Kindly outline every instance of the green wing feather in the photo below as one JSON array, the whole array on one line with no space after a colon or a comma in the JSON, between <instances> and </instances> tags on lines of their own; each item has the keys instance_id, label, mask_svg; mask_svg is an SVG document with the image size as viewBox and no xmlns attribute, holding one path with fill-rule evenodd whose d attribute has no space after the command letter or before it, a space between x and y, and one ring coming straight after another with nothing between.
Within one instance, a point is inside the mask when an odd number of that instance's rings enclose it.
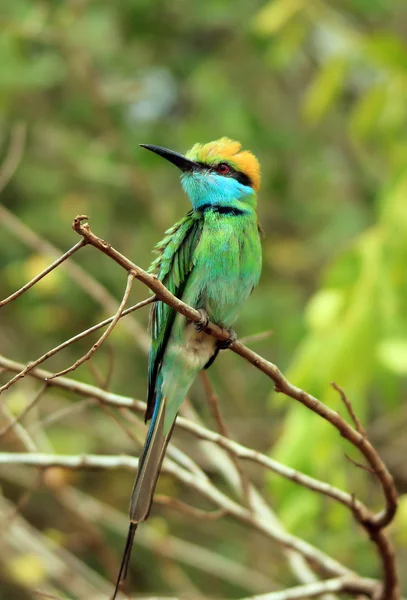
<instances>
[{"instance_id":1,"label":"green wing feather","mask_svg":"<svg viewBox=\"0 0 407 600\"><path fill-rule=\"evenodd\" d=\"M203 215L199 212L192 211L166 232L166 236L155 248L160 254L150 267L148 271L157 273L158 279L176 296L181 298L194 264L193 255L201 235L203 223ZM153 306L150 315L150 324L152 336L152 341L149 358L148 387L147 408L145 416L146 421L152 417L157 399L156 389L161 365L167 343L169 338L176 313L170 306L158 300Z\"/></svg>"}]
</instances>

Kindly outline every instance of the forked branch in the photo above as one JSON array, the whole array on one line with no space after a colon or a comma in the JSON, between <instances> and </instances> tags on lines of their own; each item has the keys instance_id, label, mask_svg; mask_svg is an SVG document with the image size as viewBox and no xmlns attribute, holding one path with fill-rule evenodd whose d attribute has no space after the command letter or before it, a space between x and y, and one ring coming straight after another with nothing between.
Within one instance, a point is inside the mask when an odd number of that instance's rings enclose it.
<instances>
[{"instance_id":1,"label":"forked branch","mask_svg":"<svg viewBox=\"0 0 407 600\"><path fill-rule=\"evenodd\" d=\"M361 452L374 472L382 488L385 500L385 508L376 515L360 503L354 503L353 512L356 519L367 532L377 548L382 563L384 584L381 600L398 600L400 593L393 548L383 528L394 518L397 507L398 497L392 476L377 452L357 423L354 429L340 414L325 405L312 395L293 385L285 378L277 366L257 354L236 340L231 344L230 349L244 358L274 381L276 391L296 400L332 424L342 436ZM86 222L87 216L77 216L73 223L73 228L85 241L107 255L128 272L132 272L137 279L149 287L159 299L194 322L199 322L201 316L199 311L189 306L169 292L159 280L136 265L116 250L108 243L94 234ZM230 333L213 323L209 323L205 331L222 341L228 339Z\"/></svg>"},{"instance_id":2,"label":"forked branch","mask_svg":"<svg viewBox=\"0 0 407 600\"><path fill-rule=\"evenodd\" d=\"M328 575L341 577L306 586L262 596L257 600L287 600L297 598L315 597L328 593L357 593L384 600L399 600L400 595L393 548L384 530L393 518L397 507L397 494L392 477L368 437L344 391L338 385L332 384L340 395L352 420L354 427L340 415L306 392L294 386L285 378L277 367L236 340L229 348L268 376L274 382L276 390L299 402L326 420L363 455L367 462L367 469L377 477L383 491L386 507L376 515L363 503L346 492L285 466L262 454L240 445L224 435L210 431L180 417L176 424L201 439L216 443L230 453L234 460L251 460L315 492L331 497L348 508L376 546L383 570L383 586L378 586L378 582L361 578L315 548L287 534L280 539L250 508L239 505L220 492L209 480L201 478L167 460L164 468L217 505L217 510L207 518L216 518L225 511L282 544L299 552L313 564L317 563ZM93 245L126 270L128 277L126 289L121 303L115 315L64 342L25 367L0 357L0 366L12 371L17 371L17 375L0 388L0 393L29 373L50 385L59 386L96 399L110 406L130 408L139 412L144 411L144 403L119 396L60 376L72 370L91 357L114 328L121 317L158 299L164 302L195 323L202 317L199 312L170 293L157 278L134 264L91 231L83 216L74 219L73 228L83 239L30 282L0 303L0 307L17 298L83 246ZM134 467L134 460L123 457L82 457L68 458L26 454L27 459L22 455L11 455L11 462L41 466L56 464L70 468L96 467L105 468ZM105 325L109 325L105 332L87 353L70 368L53 375L34 368L70 344ZM153 291L153 296L124 311L134 279L138 279ZM229 337L229 332L210 322L204 331L223 341ZM196 510L170 501L174 507L198 515ZM19 426L17 420L7 429ZM7 462L7 456L3 453L1 462Z\"/></svg>"}]
</instances>

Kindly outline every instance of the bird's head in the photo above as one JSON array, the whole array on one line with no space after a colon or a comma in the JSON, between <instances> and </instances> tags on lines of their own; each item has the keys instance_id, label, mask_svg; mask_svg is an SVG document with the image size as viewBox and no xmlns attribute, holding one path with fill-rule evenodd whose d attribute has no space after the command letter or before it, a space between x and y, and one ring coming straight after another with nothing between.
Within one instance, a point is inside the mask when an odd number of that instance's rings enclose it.
<instances>
[{"instance_id":1,"label":"bird's head","mask_svg":"<svg viewBox=\"0 0 407 600\"><path fill-rule=\"evenodd\" d=\"M142 147L152 151L165 158L180 168L182 172L181 180L183 187L190 199L195 210L205 206L213 206L234 207L242 209L255 208L256 204L256 194L260 185L260 168L258 160L250 151L241 150L241 144L228 138L224 137L216 141L205 144L196 144L187 152L185 156L161 147L143 144Z\"/></svg>"}]
</instances>

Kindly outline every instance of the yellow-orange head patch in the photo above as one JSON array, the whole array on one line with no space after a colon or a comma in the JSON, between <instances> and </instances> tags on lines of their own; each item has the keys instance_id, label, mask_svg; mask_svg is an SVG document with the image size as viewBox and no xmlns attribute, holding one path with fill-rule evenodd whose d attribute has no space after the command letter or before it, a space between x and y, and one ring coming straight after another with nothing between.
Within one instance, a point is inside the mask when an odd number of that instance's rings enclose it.
<instances>
[{"instance_id":1,"label":"yellow-orange head patch","mask_svg":"<svg viewBox=\"0 0 407 600\"><path fill-rule=\"evenodd\" d=\"M192 160L213 166L217 165L221 162L226 162L231 165L234 169L247 175L252 183L253 189L258 190L260 186L260 166L256 157L249 151L241 150L241 144L226 137L223 137L218 140L204 144L196 144L186 153L186 157Z\"/></svg>"}]
</instances>

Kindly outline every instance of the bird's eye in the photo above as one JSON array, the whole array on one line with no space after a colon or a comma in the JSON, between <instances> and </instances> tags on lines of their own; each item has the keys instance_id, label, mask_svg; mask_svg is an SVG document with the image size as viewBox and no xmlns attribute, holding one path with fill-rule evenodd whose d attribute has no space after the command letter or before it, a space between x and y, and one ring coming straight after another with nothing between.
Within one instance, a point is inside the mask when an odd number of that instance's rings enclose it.
<instances>
[{"instance_id":1,"label":"bird's eye","mask_svg":"<svg viewBox=\"0 0 407 600\"><path fill-rule=\"evenodd\" d=\"M220 163L217 167L217 171L222 174L227 174L230 170L230 168L228 164L224 163Z\"/></svg>"}]
</instances>

